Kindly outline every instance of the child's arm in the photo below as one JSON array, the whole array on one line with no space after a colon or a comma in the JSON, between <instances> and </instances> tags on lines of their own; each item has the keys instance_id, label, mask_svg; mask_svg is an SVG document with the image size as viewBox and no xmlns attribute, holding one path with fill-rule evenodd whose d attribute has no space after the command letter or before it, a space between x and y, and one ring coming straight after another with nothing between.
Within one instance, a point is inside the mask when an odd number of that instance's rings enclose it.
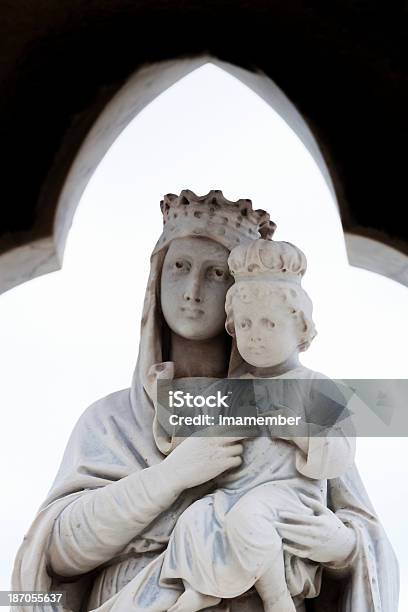
<instances>
[{"instance_id":1,"label":"child's arm","mask_svg":"<svg viewBox=\"0 0 408 612\"><path fill-rule=\"evenodd\" d=\"M297 468L301 473L311 478L335 478L345 473L354 464L355 454L355 433L347 407L347 400L334 382L327 378L322 378L314 381L310 395L310 404L306 415L308 423L309 437L293 437L293 441L300 450L296 457Z\"/></svg>"},{"instance_id":2,"label":"child's arm","mask_svg":"<svg viewBox=\"0 0 408 612\"><path fill-rule=\"evenodd\" d=\"M281 438L292 442L305 454L308 454L309 444L309 437L304 437L295 436L291 437L285 437Z\"/></svg>"},{"instance_id":3,"label":"child's arm","mask_svg":"<svg viewBox=\"0 0 408 612\"><path fill-rule=\"evenodd\" d=\"M297 454L296 459L296 466L299 472L310 478L317 479L327 479L339 477L343 474L353 465L355 457L355 437L336 435L329 435L325 437L320 437L312 436L307 439L302 437L301 446L299 443L299 438L293 440L300 450ZM307 440L307 450L304 443Z\"/></svg>"}]
</instances>

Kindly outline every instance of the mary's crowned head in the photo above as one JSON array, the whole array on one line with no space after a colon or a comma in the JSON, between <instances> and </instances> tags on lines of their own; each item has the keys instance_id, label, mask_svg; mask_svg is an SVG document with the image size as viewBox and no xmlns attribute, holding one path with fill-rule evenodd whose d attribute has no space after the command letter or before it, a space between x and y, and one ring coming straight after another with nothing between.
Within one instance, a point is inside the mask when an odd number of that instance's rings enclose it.
<instances>
[{"instance_id":1,"label":"mary's crowned head","mask_svg":"<svg viewBox=\"0 0 408 612\"><path fill-rule=\"evenodd\" d=\"M227 200L219 190L213 190L204 196L198 196L190 190L183 190L179 195L167 194L161 202L163 217L163 231L152 253L150 273L143 312L139 358L139 367L145 375L152 364L170 360L169 337L176 336L187 341L201 343L225 334L225 296L233 281L228 269L228 257L234 246L247 244L258 238L271 239L276 227L265 210L253 210L251 200L241 199L234 202Z\"/></svg>"}]
</instances>

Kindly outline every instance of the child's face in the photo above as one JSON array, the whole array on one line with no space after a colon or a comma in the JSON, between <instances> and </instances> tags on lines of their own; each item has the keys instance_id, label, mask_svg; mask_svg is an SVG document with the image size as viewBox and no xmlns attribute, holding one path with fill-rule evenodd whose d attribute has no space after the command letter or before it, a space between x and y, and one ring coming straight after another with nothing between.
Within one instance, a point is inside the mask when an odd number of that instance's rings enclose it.
<instances>
[{"instance_id":1,"label":"child's face","mask_svg":"<svg viewBox=\"0 0 408 612\"><path fill-rule=\"evenodd\" d=\"M272 295L252 301L252 303L245 303L235 297L233 305L235 334L239 353L247 363L257 367L271 367L282 363L298 351L299 337L298 319L290 306L283 304L279 298Z\"/></svg>"}]
</instances>

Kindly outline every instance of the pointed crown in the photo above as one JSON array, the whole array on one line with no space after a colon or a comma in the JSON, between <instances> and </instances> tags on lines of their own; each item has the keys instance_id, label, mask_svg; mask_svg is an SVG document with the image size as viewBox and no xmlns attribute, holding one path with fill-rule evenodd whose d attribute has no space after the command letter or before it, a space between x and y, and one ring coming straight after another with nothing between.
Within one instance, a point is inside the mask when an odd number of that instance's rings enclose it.
<instances>
[{"instance_id":1,"label":"pointed crown","mask_svg":"<svg viewBox=\"0 0 408 612\"><path fill-rule=\"evenodd\" d=\"M168 193L160 203L163 216L163 233L156 246L154 252L159 250L168 245L173 239L189 236L205 237L213 239L225 246L230 250L241 244L245 245L260 237L266 241L270 241L276 228L268 213L261 209L253 210L251 199L240 199L234 202L226 199L221 190L211 190L207 195L197 196L192 190L182 190L179 196Z\"/></svg>"}]
</instances>

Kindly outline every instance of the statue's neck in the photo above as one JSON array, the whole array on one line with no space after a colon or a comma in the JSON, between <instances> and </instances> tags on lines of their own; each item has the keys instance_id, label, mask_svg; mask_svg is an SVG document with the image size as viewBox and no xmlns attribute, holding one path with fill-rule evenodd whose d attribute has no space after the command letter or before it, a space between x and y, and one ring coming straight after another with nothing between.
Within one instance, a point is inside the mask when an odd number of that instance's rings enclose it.
<instances>
[{"instance_id":1,"label":"statue's neck","mask_svg":"<svg viewBox=\"0 0 408 612\"><path fill-rule=\"evenodd\" d=\"M298 355L297 351L292 355L288 359L281 363L273 366L267 367L256 367L251 365L247 363L246 368L249 373L257 377L272 377L279 376L297 368L301 366Z\"/></svg>"},{"instance_id":2,"label":"statue's neck","mask_svg":"<svg viewBox=\"0 0 408 612\"><path fill-rule=\"evenodd\" d=\"M228 339L223 333L213 338L206 340L189 340L184 338L171 331L170 350L170 360L174 362L175 366L175 378L190 377L199 377L197 376L223 378L227 376L229 350Z\"/></svg>"}]
</instances>

